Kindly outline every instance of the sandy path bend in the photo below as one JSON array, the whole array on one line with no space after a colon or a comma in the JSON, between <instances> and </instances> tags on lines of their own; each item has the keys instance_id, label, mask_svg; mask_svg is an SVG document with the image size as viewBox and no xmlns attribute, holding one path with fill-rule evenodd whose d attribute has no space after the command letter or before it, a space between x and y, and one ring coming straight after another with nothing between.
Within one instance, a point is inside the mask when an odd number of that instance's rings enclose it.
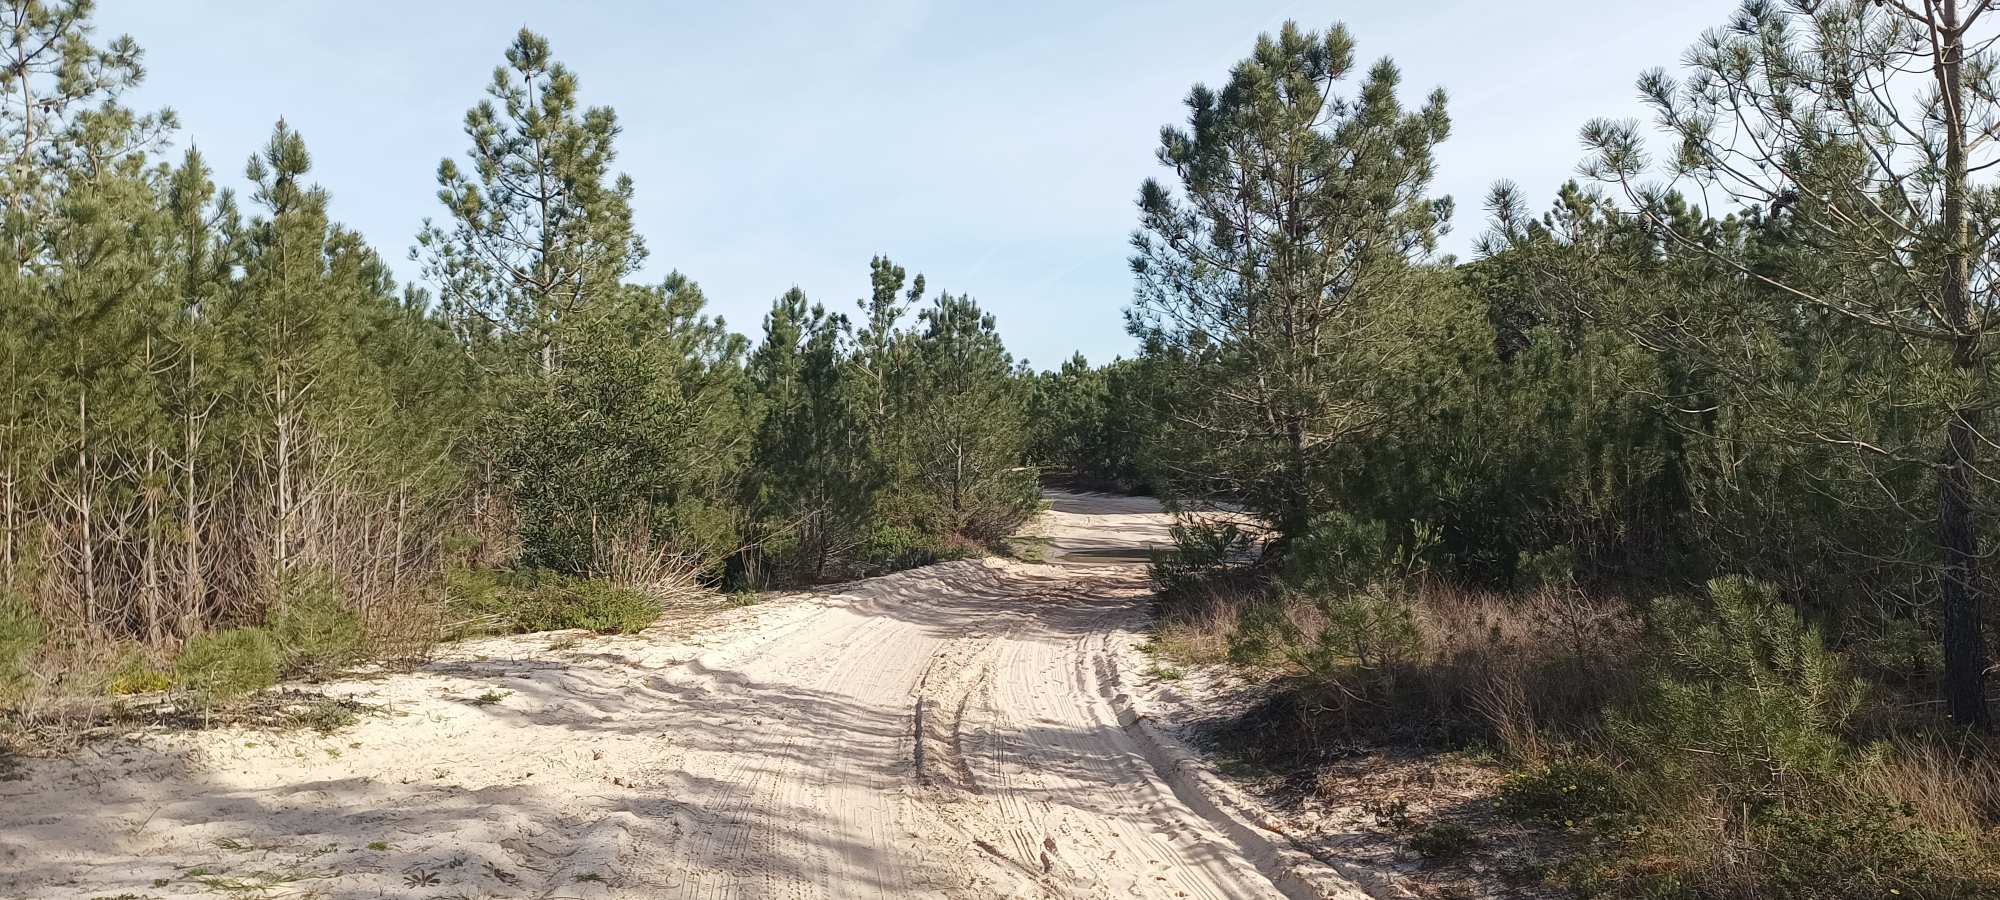
<instances>
[{"instance_id":1,"label":"sandy path bend","mask_svg":"<svg viewBox=\"0 0 2000 900\"><path fill-rule=\"evenodd\" d=\"M1035 527L1048 541L1051 564L961 561L773 601L706 621L664 625L632 638L585 638L568 645L547 635L475 642L420 672L332 686L397 711L327 737L230 732L150 736L68 761L33 763L24 780L0 783L0 897L247 895L345 897L650 897L710 900L884 897L1145 897L1248 898L1281 896L1240 829L1189 792L1149 728L1134 726L1118 663L1142 618L1144 546L1165 540L1165 520L1148 500L1057 494Z\"/></svg>"}]
</instances>

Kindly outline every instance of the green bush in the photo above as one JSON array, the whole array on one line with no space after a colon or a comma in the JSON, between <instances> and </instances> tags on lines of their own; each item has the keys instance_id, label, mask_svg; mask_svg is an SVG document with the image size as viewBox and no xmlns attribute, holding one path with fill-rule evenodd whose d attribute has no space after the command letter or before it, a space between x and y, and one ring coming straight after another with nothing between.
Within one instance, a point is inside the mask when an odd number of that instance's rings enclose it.
<instances>
[{"instance_id":1,"label":"green bush","mask_svg":"<svg viewBox=\"0 0 2000 900\"><path fill-rule=\"evenodd\" d=\"M1961 836L1945 834L1924 826L1908 808L1882 800L1841 803L1814 803L1771 810L1750 828L1750 841L1765 858L1759 869L1757 896L1785 900L1815 900L1819 898L1901 896L1934 898L1991 897L2000 884L1987 878L1982 886L1958 873L1974 856L1973 848Z\"/></svg>"},{"instance_id":2,"label":"green bush","mask_svg":"<svg viewBox=\"0 0 2000 900\"><path fill-rule=\"evenodd\" d=\"M125 653L111 672L105 686L106 693L115 696L151 693L167 690L173 685L172 674L154 667L145 655L135 648Z\"/></svg>"},{"instance_id":3,"label":"green bush","mask_svg":"<svg viewBox=\"0 0 2000 900\"><path fill-rule=\"evenodd\" d=\"M272 634L285 655L287 668L315 677L325 676L358 659L363 647L363 624L358 614L348 607L335 581L327 572L311 572L294 577L281 588L279 603L270 624Z\"/></svg>"},{"instance_id":4,"label":"green bush","mask_svg":"<svg viewBox=\"0 0 2000 900\"><path fill-rule=\"evenodd\" d=\"M1659 617L1660 659L1638 709L1613 717L1613 733L1623 754L1639 763L1654 783L1726 786L1729 804L1758 803L1827 781L1857 759L1842 735L1862 700L1865 686L1847 674L1845 663L1791 607L1778 603L1770 586L1734 577L1710 581L1711 604L1706 609L1684 600L1662 604Z\"/></svg>"},{"instance_id":5,"label":"green bush","mask_svg":"<svg viewBox=\"0 0 2000 900\"><path fill-rule=\"evenodd\" d=\"M1585 758L1573 758L1555 761L1533 770L1511 776L1502 787L1497 804L1498 812L1509 818L1565 827L1579 826L1628 810L1629 804L1620 787L1616 773L1602 762Z\"/></svg>"},{"instance_id":6,"label":"green bush","mask_svg":"<svg viewBox=\"0 0 2000 900\"><path fill-rule=\"evenodd\" d=\"M1462 858L1478 847L1480 842L1477 836L1465 825L1453 822L1434 823L1421 829L1410 838L1410 848L1423 857L1434 862L1448 862Z\"/></svg>"},{"instance_id":7,"label":"green bush","mask_svg":"<svg viewBox=\"0 0 2000 900\"><path fill-rule=\"evenodd\" d=\"M1240 665L1291 664L1316 682L1342 684L1351 692L1363 689L1362 680L1377 682L1393 676L1393 667L1411 661L1423 645L1412 602L1391 585L1372 584L1360 590L1316 595L1287 592L1274 601L1248 608L1230 642L1230 659Z\"/></svg>"},{"instance_id":8,"label":"green bush","mask_svg":"<svg viewBox=\"0 0 2000 900\"><path fill-rule=\"evenodd\" d=\"M903 570L968 556L967 547L940 540L921 530L907 525L881 524L870 530L854 555L869 575Z\"/></svg>"},{"instance_id":9,"label":"green bush","mask_svg":"<svg viewBox=\"0 0 2000 900\"><path fill-rule=\"evenodd\" d=\"M662 614L662 607L655 599L638 590L617 586L601 580L544 575L521 593L513 617L515 630L521 632L583 629L604 634L637 632L651 625Z\"/></svg>"},{"instance_id":10,"label":"green bush","mask_svg":"<svg viewBox=\"0 0 2000 900\"><path fill-rule=\"evenodd\" d=\"M1395 568L1385 525L1380 520L1362 520L1341 512L1333 512L1314 517L1305 533L1295 538L1285 551L1283 574L1286 583L1320 592L1341 592L1353 590L1390 573Z\"/></svg>"},{"instance_id":11,"label":"green bush","mask_svg":"<svg viewBox=\"0 0 2000 900\"><path fill-rule=\"evenodd\" d=\"M1151 581L1157 590L1165 592L1187 588L1219 577L1238 567L1250 551L1252 536L1235 522L1212 523L1177 522L1169 529L1174 545L1172 550L1153 550L1150 568Z\"/></svg>"},{"instance_id":12,"label":"green bush","mask_svg":"<svg viewBox=\"0 0 2000 900\"><path fill-rule=\"evenodd\" d=\"M634 633L654 623L663 610L658 601L641 591L617 586L605 581L567 576L544 570L493 571L456 569L447 573L447 598L457 633L455 637L577 629L584 629L602 633Z\"/></svg>"},{"instance_id":13,"label":"green bush","mask_svg":"<svg viewBox=\"0 0 2000 900\"><path fill-rule=\"evenodd\" d=\"M46 630L40 618L24 597L16 593L0 591L0 704L9 703L24 688L29 676L31 659L46 635Z\"/></svg>"},{"instance_id":14,"label":"green bush","mask_svg":"<svg viewBox=\"0 0 2000 900\"><path fill-rule=\"evenodd\" d=\"M236 699L275 684L281 668L282 655L277 643L269 632L260 628L236 628L195 637L185 643L175 664L176 681L204 702L211 703Z\"/></svg>"}]
</instances>

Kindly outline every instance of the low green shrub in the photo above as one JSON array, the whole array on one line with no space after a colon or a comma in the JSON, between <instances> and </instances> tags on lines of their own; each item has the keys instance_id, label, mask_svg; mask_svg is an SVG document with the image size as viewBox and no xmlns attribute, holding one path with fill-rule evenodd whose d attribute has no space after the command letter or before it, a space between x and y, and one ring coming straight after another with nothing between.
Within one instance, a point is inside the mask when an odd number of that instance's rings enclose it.
<instances>
[{"instance_id":1,"label":"low green shrub","mask_svg":"<svg viewBox=\"0 0 2000 900\"><path fill-rule=\"evenodd\" d=\"M487 571L456 570L447 574L447 597L456 637L578 629L604 633L634 633L652 624L662 612L662 604L645 592L600 580L567 576L543 570Z\"/></svg>"},{"instance_id":2,"label":"low green shrub","mask_svg":"<svg viewBox=\"0 0 2000 900\"><path fill-rule=\"evenodd\" d=\"M1174 546L1171 550L1157 549L1152 552L1150 576L1156 590L1168 592L1183 590L1221 577L1241 564L1252 546L1252 536L1235 522L1207 523L1181 521L1171 525L1170 532Z\"/></svg>"},{"instance_id":3,"label":"low green shrub","mask_svg":"<svg viewBox=\"0 0 2000 900\"><path fill-rule=\"evenodd\" d=\"M977 555L977 548L960 541L941 539L912 526L885 524L872 528L854 554L866 574L882 574Z\"/></svg>"},{"instance_id":4,"label":"low green shrub","mask_svg":"<svg viewBox=\"0 0 2000 900\"><path fill-rule=\"evenodd\" d=\"M1879 800L1856 798L1850 802L1806 803L1770 810L1752 826L1748 837L1764 860L1758 868L1757 896L1809 900L1825 897L1992 897L2000 882L1986 881L1983 887L1960 865L1975 858L1974 850L1964 838L1927 828L1906 806Z\"/></svg>"},{"instance_id":5,"label":"low green shrub","mask_svg":"<svg viewBox=\"0 0 2000 900\"><path fill-rule=\"evenodd\" d=\"M323 677L359 659L362 655L364 635L361 617L347 605L336 582L329 573L315 571L295 576L281 587L278 605L269 625L272 634L285 655L287 668L314 677Z\"/></svg>"},{"instance_id":6,"label":"low green shrub","mask_svg":"<svg viewBox=\"0 0 2000 900\"><path fill-rule=\"evenodd\" d=\"M1618 749L1658 785L1724 785L1729 805L1760 804L1824 783L1859 759L1843 735L1867 688L1848 674L1844 660L1767 585L1734 577L1711 581L1709 605L1680 600L1663 603L1659 611L1660 648L1649 685L1638 706L1611 718Z\"/></svg>"},{"instance_id":7,"label":"low green shrub","mask_svg":"<svg viewBox=\"0 0 2000 900\"><path fill-rule=\"evenodd\" d=\"M1448 862L1466 857L1481 844L1478 838L1465 824L1453 822L1433 823L1418 830L1409 840L1410 849L1432 862Z\"/></svg>"},{"instance_id":8,"label":"low green shrub","mask_svg":"<svg viewBox=\"0 0 2000 900\"><path fill-rule=\"evenodd\" d=\"M522 632L582 629L604 634L637 632L651 625L662 613L662 604L644 592L599 580L544 575L532 586L522 592L514 613L515 630Z\"/></svg>"},{"instance_id":9,"label":"low green shrub","mask_svg":"<svg viewBox=\"0 0 2000 900\"><path fill-rule=\"evenodd\" d=\"M1314 517L1305 533L1295 538L1285 552L1282 577L1289 584L1317 592L1343 592L1356 589L1389 573L1395 566L1385 524L1379 520L1359 519L1342 512L1333 512Z\"/></svg>"},{"instance_id":10,"label":"low green shrub","mask_svg":"<svg viewBox=\"0 0 2000 900\"><path fill-rule=\"evenodd\" d=\"M173 674L156 668L144 653L134 649L125 653L111 671L105 684L105 693L115 696L123 696L163 691L173 686Z\"/></svg>"},{"instance_id":11,"label":"low green shrub","mask_svg":"<svg viewBox=\"0 0 2000 900\"><path fill-rule=\"evenodd\" d=\"M224 702L242 697L275 684L280 672L283 655L271 633L261 628L237 628L196 636L184 644L175 664L175 678L180 685L204 703Z\"/></svg>"},{"instance_id":12,"label":"low green shrub","mask_svg":"<svg viewBox=\"0 0 2000 900\"><path fill-rule=\"evenodd\" d=\"M1394 676L1396 667L1408 663L1424 645L1413 603L1390 585L1372 584L1360 590L1311 595L1288 591L1273 600L1247 607L1231 640L1230 659L1241 665L1290 665L1316 683L1341 686L1351 693Z\"/></svg>"},{"instance_id":13,"label":"low green shrub","mask_svg":"<svg viewBox=\"0 0 2000 900\"><path fill-rule=\"evenodd\" d=\"M1502 815L1520 821L1528 821L1564 827L1575 827L1626 811L1630 805L1618 781L1617 773L1601 761L1585 758L1570 758L1557 760L1531 770L1510 776L1501 789L1496 807Z\"/></svg>"}]
</instances>

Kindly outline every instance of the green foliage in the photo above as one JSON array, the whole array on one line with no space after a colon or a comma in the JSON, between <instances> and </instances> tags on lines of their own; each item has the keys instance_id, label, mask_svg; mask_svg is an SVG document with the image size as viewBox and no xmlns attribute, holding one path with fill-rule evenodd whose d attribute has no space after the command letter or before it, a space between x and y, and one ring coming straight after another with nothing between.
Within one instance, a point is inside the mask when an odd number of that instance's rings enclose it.
<instances>
[{"instance_id":1,"label":"green foliage","mask_svg":"<svg viewBox=\"0 0 2000 900\"><path fill-rule=\"evenodd\" d=\"M1282 662L1305 674L1313 682L1356 695L1384 690L1399 667L1413 659L1423 644L1413 604L1398 587L1374 582L1359 589L1290 597L1250 607L1231 641L1230 658L1240 664L1255 665Z\"/></svg>"},{"instance_id":2,"label":"green foliage","mask_svg":"<svg viewBox=\"0 0 2000 900\"><path fill-rule=\"evenodd\" d=\"M1450 213L1450 201L1426 196L1433 173L1432 149L1449 131L1443 90L1434 91L1420 110L1405 111L1396 95L1401 74L1386 58L1369 69L1356 96L1328 102L1354 69L1353 40L1341 25L1317 34L1287 22L1278 34L1260 36L1251 57L1233 68L1221 91L1198 85L1187 96L1188 126L1162 128L1159 153L1181 191L1148 179L1140 189L1141 230L1133 237L1136 290L1128 321L1170 386L1172 414L1161 418L1162 487L1171 495L1231 495L1274 526L1281 539L1299 534L1327 503L1342 454L1380 433L1403 399L1395 395L1411 347L1429 343L1435 321L1406 313L1422 304L1430 279L1418 265Z\"/></svg>"},{"instance_id":3,"label":"green foliage","mask_svg":"<svg viewBox=\"0 0 2000 900\"><path fill-rule=\"evenodd\" d=\"M974 549L962 543L953 543L931 536L912 526L882 524L870 530L854 554L868 573L875 574L917 567L969 556Z\"/></svg>"},{"instance_id":4,"label":"green foliage","mask_svg":"<svg viewBox=\"0 0 2000 900\"><path fill-rule=\"evenodd\" d=\"M630 289L621 293L618 317L577 328L560 365L541 383L522 383L513 410L489 422L500 450L495 459L519 517L525 563L579 576L609 569L608 549L620 540L647 546L663 543L707 559L720 554L732 539L705 511L725 500L722 489L735 462L731 432L741 426L730 419L742 341L699 313L704 301L693 285L677 281L657 289Z\"/></svg>"},{"instance_id":5,"label":"green foliage","mask_svg":"<svg viewBox=\"0 0 2000 900\"><path fill-rule=\"evenodd\" d=\"M604 634L630 634L643 630L659 618L662 608L657 600L640 591L595 580L543 576L526 590L516 611L515 624L519 630L531 632L576 628Z\"/></svg>"},{"instance_id":6,"label":"green foliage","mask_svg":"<svg viewBox=\"0 0 2000 900\"><path fill-rule=\"evenodd\" d=\"M1140 361L1120 359L1094 369L1079 352L1056 370L1030 376L1027 404L1028 460L1081 488L1132 493L1147 491L1150 485L1145 470L1148 438L1155 429L1152 410L1146 405L1146 368Z\"/></svg>"},{"instance_id":7,"label":"green foliage","mask_svg":"<svg viewBox=\"0 0 2000 900\"><path fill-rule=\"evenodd\" d=\"M1411 849L1428 860L1441 863L1462 859L1480 846L1481 842L1468 826L1455 822L1441 822L1425 826L1410 837L1409 844Z\"/></svg>"},{"instance_id":8,"label":"green foliage","mask_svg":"<svg viewBox=\"0 0 2000 900\"><path fill-rule=\"evenodd\" d=\"M183 646L175 664L175 681L203 703L211 704L235 700L269 687L277 682L283 659L282 651L269 632L261 628L234 628L190 638Z\"/></svg>"},{"instance_id":9,"label":"green foliage","mask_svg":"<svg viewBox=\"0 0 2000 900\"><path fill-rule=\"evenodd\" d=\"M1500 791L1496 809L1509 818L1568 828L1593 823L1628 810L1632 804L1624 793L1616 772L1600 761L1585 757L1565 757L1510 776Z\"/></svg>"},{"instance_id":10,"label":"green foliage","mask_svg":"<svg viewBox=\"0 0 2000 900\"><path fill-rule=\"evenodd\" d=\"M167 690L173 686L173 673L155 668L142 652L131 651L122 655L118 663L111 671L105 687L106 693L115 696L151 693Z\"/></svg>"},{"instance_id":11,"label":"green foliage","mask_svg":"<svg viewBox=\"0 0 2000 900\"><path fill-rule=\"evenodd\" d=\"M1383 522L1359 519L1344 512L1336 511L1315 516L1304 531L1284 545L1280 577L1289 586L1315 592L1353 591L1373 582L1410 582L1423 571L1423 556L1438 543L1436 533L1427 525L1414 522L1404 535L1393 537Z\"/></svg>"},{"instance_id":12,"label":"green foliage","mask_svg":"<svg viewBox=\"0 0 2000 900\"><path fill-rule=\"evenodd\" d=\"M644 592L597 579L580 578L546 570L521 570L505 572L454 571L449 577L449 602L462 636L582 629L604 634L630 634L643 630L659 618L663 608L659 601Z\"/></svg>"},{"instance_id":13,"label":"green foliage","mask_svg":"<svg viewBox=\"0 0 2000 900\"><path fill-rule=\"evenodd\" d=\"M1777 808L1758 819L1749 838L1766 857L1756 876L1758 897L1793 898L1909 896L1949 898L1986 896L2000 884L2000 879L1967 878L1957 874L1976 853L1963 836L1944 833L1926 826L1907 808L1881 800L1863 799L1857 802Z\"/></svg>"},{"instance_id":14,"label":"green foliage","mask_svg":"<svg viewBox=\"0 0 2000 900\"><path fill-rule=\"evenodd\" d=\"M1207 522L1187 520L1175 522L1169 529L1174 545L1171 550L1153 549L1149 572L1156 591L1171 592L1191 587L1220 576L1242 563L1250 552L1253 536L1235 521Z\"/></svg>"},{"instance_id":15,"label":"green foliage","mask_svg":"<svg viewBox=\"0 0 2000 900\"><path fill-rule=\"evenodd\" d=\"M281 588L280 600L268 626L272 636L285 655L287 667L312 677L323 677L358 659L363 652L364 630L360 616L349 608L337 584L328 572L310 571L289 576Z\"/></svg>"},{"instance_id":16,"label":"green foliage","mask_svg":"<svg viewBox=\"0 0 2000 900\"><path fill-rule=\"evenodd\" d=\"M1620 748L1666 785L1726 785L1733 803L1765 803L1827 781L1856 760L1842 734L1863 698L1864 686L1848 675L1843 659L1826 648L1818 630L1805 624L1795 610L1777 602L1769 586L1733 576L1711 582L1707 610L1684 601L1663 603L1658 628L1664 645L1658 670L1640 709L1613 720Z\"/></svg>"}]
</instances>

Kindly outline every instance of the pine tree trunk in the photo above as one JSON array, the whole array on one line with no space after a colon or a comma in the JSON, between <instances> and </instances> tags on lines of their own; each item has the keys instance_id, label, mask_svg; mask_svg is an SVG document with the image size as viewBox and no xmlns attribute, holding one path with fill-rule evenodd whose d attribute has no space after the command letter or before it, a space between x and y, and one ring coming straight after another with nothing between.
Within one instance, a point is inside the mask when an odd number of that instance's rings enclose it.
<instances>
[{"instance_id":1,"label":"pine tree trunk","mask_svg":"<svg viewBox=\"0 0 2000 900\"><path fill-rule=\"evenodd\" d=\"M205 574L202 563L202 541L198 513L200 505L197 476L198 422L193 410L193 393L190 389L190 400L184 418L183 496L182 501L184 538L183 553L182 596L179 633L184 636L194 634L201 621L202 608L205 602ZM191 388L194 380L194 361L189 359L189 383Z\"/></svg>"},{"instance_id":2,"label":"pine tree trunk","mask_svg":"<svg viewBox=\"0 0 2000 900\"><path fill-rule=\"evenodd\" d=\"M78 395L78 441L76 458L78 487L77 509L81 535L78 549L82 593L84 604L84 622L86 634L96 635L99 624L99 615L95 566L94 529L95 499L93 493L94 485L89 463L88 394L84 392Z\"/></svg>"},{"instance_id":3,"label":"pine tree trunk","mask_svg":"<svg viewBox=\"0 0 2000 900\"><path fill-rule=\"evenodd\" d=\"M1948 714L1959 723L1982 732L1991 728L1991 720L1985 697L1985 673L1988 661L1982 625L1983 588L1978 569L1980 550L1975 517L1979 412L1977 406L1969 403L1955 412L1945 426L1939 513L1939 543L1943 559L1941 625L1944 656L1943 694ZM1953 364L1970 379L1984 380L1977 328L1973 320L1969 294L1969 239L1965 213L1968 178L1965 147L1964 94L1961 81L1963 31L1959 24L1956 0L1941 0L1938 5L1943 30L1938 63L1945 117L1945 172L1942 216L1947 243L1941 297L1943 310L1954 333Z\"/></svg>"},{"instance_id":4,"label":"pine tree trunk","mask_svg":"<svg viewBox=\"0 0 2000 900\"><path fill-rule=\"evenodd\" d=\"M143 601L147 642L156 647L162 642L161 611L162 580L160 576L160 497L155 482L158 466L158 452L150 438L146 453L144 544L142 559Z\"/></svg>"}]
</instances>

